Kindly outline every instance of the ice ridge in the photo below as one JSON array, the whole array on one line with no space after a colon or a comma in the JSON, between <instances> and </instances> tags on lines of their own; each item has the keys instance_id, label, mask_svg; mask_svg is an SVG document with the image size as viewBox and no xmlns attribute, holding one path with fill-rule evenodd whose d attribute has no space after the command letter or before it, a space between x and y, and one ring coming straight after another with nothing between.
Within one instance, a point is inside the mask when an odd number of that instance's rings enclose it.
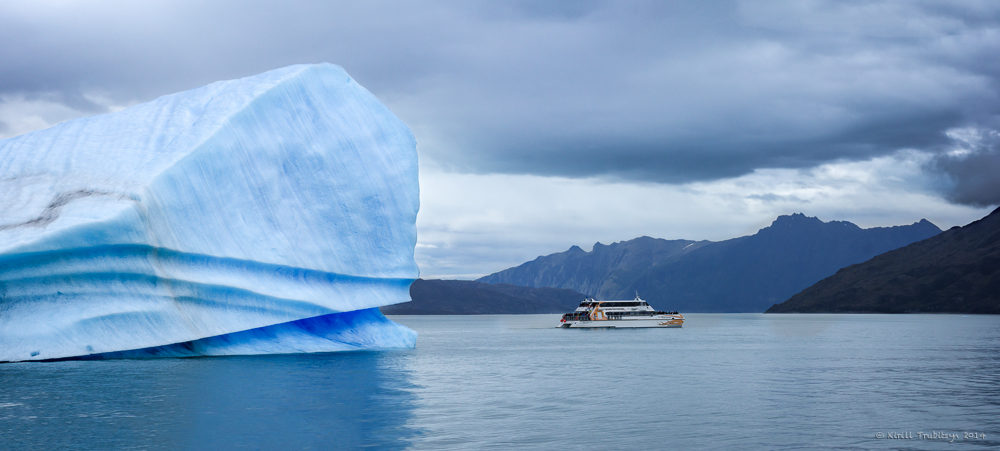
<instances>
[{"instance_id":1,"label":"ice ridge","mask_svg":"<svg viewBox=\"0 0 1000 451\"><path fill-rule=\"evenodd\" d=\"M243 355L258 354L280 354L369 350L377 350L414 347L417 335L413 330L385 318L376 308L331 314L239 332L168 345L125 351L92 354L52 360L96 360L113 359Z\"/></svg>"},{"instance_id":2,"label":"ice ridge","mask_svg":"<svg viewBox=\"0 0 1000 451\"><path fill-rule=\"evenodd\" d=\"M383 318L375 307L409 301L408 286L419 274L412 254L416 239L415 220L419 204L415 142L409 128L337 65L295 65L238 80L225 81L161 98L114 113L73 120L51 128L0 141L0 361L46 360L95 355L143 356L170 355L130 351L193 343L198 355L273 353L414 346L416 334Z\"/></svg>"}]
</instances>

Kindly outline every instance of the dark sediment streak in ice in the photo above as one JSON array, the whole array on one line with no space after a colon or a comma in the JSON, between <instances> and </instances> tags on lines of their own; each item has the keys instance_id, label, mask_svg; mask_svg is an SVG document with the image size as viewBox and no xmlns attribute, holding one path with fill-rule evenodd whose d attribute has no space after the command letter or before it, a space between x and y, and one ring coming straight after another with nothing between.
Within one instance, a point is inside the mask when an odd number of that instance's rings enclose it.
<instances>
[{"instance_id":1,"label":"dark sediment streak in ice","mask_svg":"<svg viewBox=\"0 0 1000 451\"><path fill-rule=\"evenodd\" d=\"M162 358L258 354L275 354L313 352L326 352L414 347L417 333L386 318L375 308L356 311L332 314L175 344L132 350L93 354L45 361L125 359Z\"/></svg>"}]
</instances>

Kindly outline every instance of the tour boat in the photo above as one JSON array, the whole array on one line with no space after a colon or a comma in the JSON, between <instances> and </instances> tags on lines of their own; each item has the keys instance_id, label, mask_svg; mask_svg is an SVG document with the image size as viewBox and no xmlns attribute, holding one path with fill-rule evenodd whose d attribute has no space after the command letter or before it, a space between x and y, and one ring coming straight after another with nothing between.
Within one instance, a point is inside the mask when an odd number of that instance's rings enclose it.
<instances>
[{"instance_id":1,"label":"tour boat","mask_svg":"<svg viewBox=\"0 0 1000 451\"><path fill-rule=\"evenodd\" d=\"M559 327L564 328L681 328L685 318L676 311L670 312L656 311L649 306L647 302L641 299L637 293L635 299L628 301L621 300L599 301L589 298L582 302L574 312L563 315Z\"/></svg>"}]
</instances>

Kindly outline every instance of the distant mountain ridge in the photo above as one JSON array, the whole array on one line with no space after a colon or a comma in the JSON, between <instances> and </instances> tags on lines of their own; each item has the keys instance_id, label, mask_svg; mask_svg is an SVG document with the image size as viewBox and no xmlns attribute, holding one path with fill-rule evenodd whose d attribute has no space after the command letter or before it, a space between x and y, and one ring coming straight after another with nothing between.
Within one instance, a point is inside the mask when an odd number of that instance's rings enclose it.
<instances>
[{"instance_id":1,"label":"distant mountain ridge","mask_svg":"<svg viewBox=\"0 0 1000 451\"><path fill-rule=\"evenodd\" d=\"M644 236L632 240L606 245L597 242L590 253L574 245L567 251L537 258L533 261L476 280L491 284L509 284L521 286L567 288L583 293L600 295L604 299L617 295L630 287L637 277L650 267L672 261L711 242L707 241L667 240Z\"/></svg>"},{"instance_id":2,"label":"distant mountain ridge","mask_svg":"<svg viewBox=\"0 0 1000 451\"><path fill-rule=\"evenodd\" d=\"M797 213L779 217L769 226L752 235L719 242L680 240L666 240L643 237L606 246L597 242L590 253L575 246L565 252L538 257L533 261L480 278L480 282L570 289L602 299L632 298L636 290L656 308L694 312L761 312L848 265L859 263L877 255L934 236L942 230L925 220L904 226L864 229L845 221L824 221Z\"/></svg>"},{"instance_id":3,"label":"distant mountain ridge","mask_svg":"<svg viewBox=\"0 0 1000 451\"><path fill-rule=\"evenodd\" d=\"M890 313L935 312L1000 314L1000 207L984 218L962 227L954 227L936 236L877 256L865 262L847 267L796 294L786 301L768 308L767 313L794 313L845 312Z\"/></svg>"},{"instance_id":4,"label":"distant mountain ridge","mask_svg":"<svg viewBox=\"0 0 1000 451\"><path fill-rule=\"evenodd\" d=\"M493 285L467 280L428 280L418 279L411 284L410 290L411 302L380 307L382 314L413 315L464 315L487 314L526 314L563 313L573 311L585 297L583 294L567 289L545 288L537 288L500 284Z\"/></svg>"}]
</instances>

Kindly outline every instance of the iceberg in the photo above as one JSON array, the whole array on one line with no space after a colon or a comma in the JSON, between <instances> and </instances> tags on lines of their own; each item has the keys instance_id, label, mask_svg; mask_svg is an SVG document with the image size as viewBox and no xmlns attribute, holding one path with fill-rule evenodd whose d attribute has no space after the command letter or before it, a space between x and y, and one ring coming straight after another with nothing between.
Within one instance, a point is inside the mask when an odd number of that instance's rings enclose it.
<instances>
[{"instance_id":1,"label":"iceberg","mask_svg":"<svg viewBox=\"0 0 1000 451\"><path fill-rule=\"evenodd\" d=\"M417 333L382 316L376 307L409 301L409 286L418 275L414 252L419 194L415 140L408 127L337 65L297 65L166 96L118 112L73 120L42 130L0 141L0 361L316 352L414 347Z\"/></svg>"}]
</instances>

